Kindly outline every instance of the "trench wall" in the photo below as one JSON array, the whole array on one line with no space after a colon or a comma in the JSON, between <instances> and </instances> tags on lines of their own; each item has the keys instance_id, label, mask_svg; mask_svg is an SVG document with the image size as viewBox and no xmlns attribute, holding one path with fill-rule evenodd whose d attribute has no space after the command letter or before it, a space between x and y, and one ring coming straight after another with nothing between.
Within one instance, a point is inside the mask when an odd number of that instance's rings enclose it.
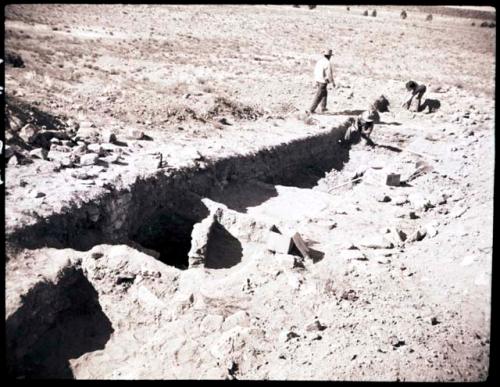
<instances>
[{"instance_id":1,"label":"trench wall","mask_svg":"<svg viewBox=\"0 0 500 387\"><path fill-rule=\"evenodd\" d=\"M340 170L348 160L348 150L338 145L338 141L345 133L344 127L337 127L325 132L268 147L253 153L239 154L229 157L209 160L203 164L167 171L160 169L146 178L138 179L130 186L125 189L102 193L82 205L70 207L63 213L54 214L30 226L19 229L6 236L7 243L26 248L37 248L45 246L59 248L73 248L79 250L89 250L94 244L107 243L123 243L135 235L157 228L158 219L165 218L175 227L177 217L193 224L208 216L208 211L201 201L203 197L210 197L225 186L254 179L273 184L311 186L328 171L334 168ZM182 227L182 222L177 223Z\"/></svg>"}]
</instances>

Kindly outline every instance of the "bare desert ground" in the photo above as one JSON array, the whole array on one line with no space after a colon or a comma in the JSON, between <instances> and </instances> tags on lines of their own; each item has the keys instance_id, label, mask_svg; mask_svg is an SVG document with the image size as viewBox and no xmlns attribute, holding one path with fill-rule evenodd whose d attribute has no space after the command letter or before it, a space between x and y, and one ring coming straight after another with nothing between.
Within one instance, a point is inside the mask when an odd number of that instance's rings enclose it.
<instances>
[{"instance_id":1,"label":"bare desert ground","mask_svg":"<svg viewBox=\"0 0 500 387\"><path fill-rule=\"evenodd\" d=\"M139 5L21 4L5 6L5 159L6 303L7 370L12 378L320 380L347 381L483 381L492 376L490 357L495 117L496 15L493 7L408 7L406 19L399 16L404 7L245 5ZM372 135L373 144L339 145L349 118L355 118L382 94L390 101L390 111L381 113ZM329 88L328 113L306 115L315 93L313 69L323 49L331 48L336 88ZM428 86L424 98L436 109L420 111L402 109L409 79ZM400 175L400 183L387 185L388 174Z\"/></svg>"}]
</instances>

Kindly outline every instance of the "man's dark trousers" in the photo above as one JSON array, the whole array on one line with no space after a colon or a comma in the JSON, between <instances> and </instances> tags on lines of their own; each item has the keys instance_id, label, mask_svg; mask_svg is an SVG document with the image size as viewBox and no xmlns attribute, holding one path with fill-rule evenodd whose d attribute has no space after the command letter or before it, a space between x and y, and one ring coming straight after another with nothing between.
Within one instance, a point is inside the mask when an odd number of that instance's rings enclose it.
<instances>
[{"instance_id":1,"label":"man's dark trousers","mask_svg":"<svg viewBox=\"0 0 500 387\"><path fill-rule=\"evenodd\" d=\"M322 110L326 110L327 100L327 83L323 83L317 82L317 92L316 94L313 102L310 109L310 112L314 112L317 107L321 101L321 106Z\"/></svg>"}]
</instances>

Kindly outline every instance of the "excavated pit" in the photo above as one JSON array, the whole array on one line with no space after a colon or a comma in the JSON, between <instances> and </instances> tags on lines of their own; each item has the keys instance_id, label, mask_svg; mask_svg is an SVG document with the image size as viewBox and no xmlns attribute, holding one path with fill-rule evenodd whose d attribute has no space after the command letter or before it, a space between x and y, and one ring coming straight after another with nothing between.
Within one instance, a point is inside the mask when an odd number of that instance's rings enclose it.
<instances>
[{"instance_id":1,"label":"excavated pit","mask_svg":"<svg viewBox=\"0 0 500 387\"><path fill-rule=\"evenodd\" d=\"M216 160L203 169L197 166L166 173L161 171L153 176L138 180L127 189L111 191L65 213L53 215L7 236L8 244L29 249L45 247L64 248L86 251L99 244L128 244L153 256L164 263L182 269L189 268L188 253L191 248L191 239L194 226L209 216L210 211L201 199L209 198L243 214L248 207L257 206L277 194L275 184L311 188L328 171L335 169L340 170L348 160L348 151L338 145L338 140L343 134L342 130L333 130L326 133L284 144L252 154ZM73 378L69 361L89 352L104 348L114 329L99 305L97 294L80 269L74 268L65 273L57 284L40 282L27 294L22 306L7 321L8 372L15 377L34 378ZM213 269L229 268L241 262L243 253L242 242L216 220L210 227L204 266ZM250 188L254 181L268 183L246 195L241 192Z\"/></svg>"},{"instance_id":2,"label":"excavated pit","mask_svg":"<svg viewBox=\"0 0 500 387\"><path fill-rule=\"evenodd\" d=\"M252 154L240 155L207 161L204 167L197 165L182 168L166 173L161 170L152 176L136 180L135 184L125 189L108 192L78 207L74 206L65 213L55 214L32 225L21 229L7 236L8 243L30 249L43 247L68 248L85 251L98 244L131 244L153 251L153 255L164 263L182 269L188 268L188 255L191 245L191 234L194 225L208 216L209 212L200 199L205 197L216 200L239 212L246 212L246 208L258 205L276 194L272 188L259 191L259 195L248 195L248 201L242 203L240 194L238 204L231 199L231 193L239 187L252 180L268 183L271 187L276 184L310 188L331 169L340 170L349 159L348 149L340 146L338 142L345 132L345 128L341 127L329 131L264 149ZM237 262L240 247L234 237L219 228L217 232L219 236L210 248L210 254L228 244L231 251L228 262ZM222 265L214 263L214 268Z\"/></svg>"},{"instance_id":3,"label":"excavated pit","mask_svg":"<svg viewBox=\"0 0 500 387\"><path fill-rule=\"evenodd\" d=\"M62 273L60 280L56 283L43 281L36 284L23 298L23 305L6 320L7 367L8 375L17 378L35 379L46 378L74 378L69 362L70 359L77 358L85 353L103 349L114 330L110 321L103 312L99 303L97 292L88 281L80 269L70 268Z\"/></svg>"}]
</instances>

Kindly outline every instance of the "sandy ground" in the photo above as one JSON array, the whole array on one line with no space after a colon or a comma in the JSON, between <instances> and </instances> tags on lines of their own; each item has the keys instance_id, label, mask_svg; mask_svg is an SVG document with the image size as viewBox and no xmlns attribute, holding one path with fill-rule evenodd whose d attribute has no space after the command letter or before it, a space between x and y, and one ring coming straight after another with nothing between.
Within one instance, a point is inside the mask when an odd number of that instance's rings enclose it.
<instances>
[{"instance_id":1,"label":"sandy ground","mask_svg":"<svg viewBox=\"0 0 500 387\"><path fill-rule=\"evenodd\" d=\"M19 298L47 268L70 259L80 262L113 331L103 346L62 356L75 378L192 378L449 381L480 381L488 377L493 220L495 28L473 27L471 19L434 15L432 22L425 21L426 14L411 13L407 20L399 19L399 9L378 7L377 17L363 16L364 7L319 7L314 10L284 6L169 6L11 5L6 8L6 48L23 56L25 68L6 67L7 104L45 112L70 127L75 123L92 122L96 131L112 130L125 143L120 162L54 171L54 163L42 159L26 165L6 166L6 228L9 233L99 194L109 184L126 186L155 167L154 155L160 152L173 169L193 162L200 152L207 157L244 153L269 144L329 130L356 110L364 110L382 93L391 101L391 112L382 114L382 123L375 127L373 139L377 144L395 146L425 155L360 144L350 148L349 161L341 171L333 170L311 188L257 185L227 193L232 199L220 198L231 208L284 230L299 231L309 246L326 253L319 262L305 261L305 269L294 268L292 256L269 253L263 240L245 240L241 263L225 270L201 269L177 270L125 246L97 246L90 252L49 249L26 251L8 258L6 277L8 313L19 307ZM314 94L312 71L319 50L331 46L337 86L329 95L330 115L315 116L317 123L307 126L296 113L307 108ZM441 108L430 114L401 110L405 82L411 78L428 86L427 98L440 100ZM430 170L403 186L388 187L384 177L391 171L407 178L415 169L417 161L426 161ZM111 286L124 268L140 276L130 287ZM277 193L256 203L251 196L268 188ZM131 139L130 128L144 131L153 141ZM364 175L359 183L337 187L361 171ZM103 259L93 260L92 251L102 251ZM74 177L84 172L94 176L88 180ZM46 273L51 282L59 277ZM219 124L222 117L232 125ZM159 271L161 280L149 273ZM234 233L243 232L236 223Z\"/></svg>"}]
</instances>

